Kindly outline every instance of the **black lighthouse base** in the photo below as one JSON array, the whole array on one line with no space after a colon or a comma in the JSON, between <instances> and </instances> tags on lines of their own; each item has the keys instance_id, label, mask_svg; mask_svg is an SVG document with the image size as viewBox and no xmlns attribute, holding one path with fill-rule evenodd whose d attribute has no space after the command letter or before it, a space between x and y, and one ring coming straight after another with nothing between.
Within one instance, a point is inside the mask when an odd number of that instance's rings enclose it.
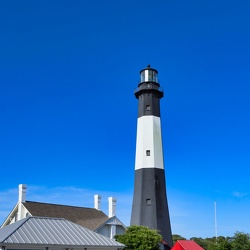
<instances>
[{"instance_id":1,"label":"black lighthouse base","mask_svg":"<svg viewBox=\"0 0 250 250\"><path fill-rule=\"evenodd\" d=\"M164 169L154 168L143 168L135 170L134 193L131 220L131 225L141 225L149 227L149 228L159 230L159 233L162 235L164 244L167 248L167 244L171 248L173 245L169 214L167 199L166 194L165 173Z\"/></svg>"}]
</instances>

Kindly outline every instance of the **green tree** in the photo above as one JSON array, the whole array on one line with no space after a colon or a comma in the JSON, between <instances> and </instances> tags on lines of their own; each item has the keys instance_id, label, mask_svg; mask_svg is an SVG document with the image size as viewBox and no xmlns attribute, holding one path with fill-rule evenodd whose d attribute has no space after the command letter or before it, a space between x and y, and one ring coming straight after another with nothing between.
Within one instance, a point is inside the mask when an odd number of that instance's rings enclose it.
<instances>
[{"instance_id":1,"label":"green tree","mask_svg":"<svg viewBox=\"0 0 250 250\"><path fill-rule=\"evenodd\" d=\"M219 236L217 240L218 241L214 241L214 239L208 247L208 250L231 250L232 248L231 243L230 245L229 239L222 236Z\"/></svg>"},{"instance_id":2,"label":"green tree","mask_svg":"<svg viewBox=\"0 0 250 250\"><path fill-rule=\"evenodd\" d=\"M210 241L208 239L204 239L200 237L199 238L197 237L193 237L189 239L194 241L203 248L206 249L208 249L209 244L210 246Z\"/></svg>"},{"instance_id":3,"label":"green tree","mask_svg":"<svg viewBox=\"0 0 250 250\"><path fill-rule=\"evenodd\" d=\"M232 246L232 250L250 250L250 235L248 234L246 234L241 232L237 232L234 234L234 238L233 236L231 244Z\"/></svg>"},{"instance_id":4,"label":"green tree","mask_svg":"<svg viewBox=\"0 0 250 250\"><path fill-rule=\"evenodd\" d=\"M159 250L159 244L162 240L162 236L159 234L157 230L149 229L148 227L142 226L138 226L135 225L128 227L125 233L125 234L120 235L116 235L115 238L117 241L126 245L126 250Z\"/></svg>"},{"instance_id":5,"label":"green tree","mask_svg":"<svg viewBox=\"0 0 250 250\"><path fill-rule=\"evenodd\" d=\"M177 234L173 234L172 236L173 242L173 244L175 244L177 240L186 240L186 238L182 237L182 236Z\"/></svg>"}]
</instances>

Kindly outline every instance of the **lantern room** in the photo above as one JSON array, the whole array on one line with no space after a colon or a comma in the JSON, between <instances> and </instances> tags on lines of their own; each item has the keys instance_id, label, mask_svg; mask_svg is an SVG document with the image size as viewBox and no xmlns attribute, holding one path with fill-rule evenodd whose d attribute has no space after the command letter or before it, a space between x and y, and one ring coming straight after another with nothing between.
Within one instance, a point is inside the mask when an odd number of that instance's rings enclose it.
<instances>
[{"instance_id":1,"label":"lantern room","mask_svg":"<svg viewBox=\"0 0 250 250\"><path fill-rule=\"evenodd\" d=\"M150 67L150 65L148 65L147 68L144 69L140 71L140 83L147 82L154 82L158 83L158 77L157 79L158 71Z\"/></svg>"}]
</instances>

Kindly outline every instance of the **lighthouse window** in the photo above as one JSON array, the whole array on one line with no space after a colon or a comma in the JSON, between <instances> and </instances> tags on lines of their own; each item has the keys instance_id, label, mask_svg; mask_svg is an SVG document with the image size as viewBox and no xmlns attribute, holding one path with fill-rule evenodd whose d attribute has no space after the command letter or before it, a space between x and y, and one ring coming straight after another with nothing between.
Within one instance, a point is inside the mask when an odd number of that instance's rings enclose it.
<instances>
[{"instance_id":1,"label":"lighthouse window","mask_svg":"<svg viewBox=\"0 0 250 250\"><path fill-rule=\"evenodd\" d=\"M141 82L144 82L145 80L145 72L144 70L141 74Z\"/></svg>"},{"instance_id":2,"label":"lighthouse window","mask_svg":"<svg viewBox=\"0 0 250 250\"><path fill-rule=\"evenodd\" d=\"M153 80L153 71L152 70L148 70L148 80L151 81Z\"/></svg>"},{"instance_id":3,"label":"lighthouse window","mask_svg":"<svg viewBox=\"0 0 250 250\"><path fill-rule=\"evenodd\" d=\"M149 206L151 205L151 199L146 199L146 205Z\"/></svg>"},{"instance_id":4,"label":"lighthouse window","mask_svg":"<svg viewBox=\"0 0 250 250\"><path fill-rule=\"evenodd\" d=\"M146 156L150 156L150 150L146 150Z\"/></svg>"},{"instance_id":5,"label":"lighthouse window","mask_svg":"<svg viewBox=\"0 0 250 250\"><path fill-rule=\"evenodd\" d=\"M151 110L151 106L150 105L146 105L146 110L149 111Z\"/></svg>"},{"instance_id":6,"label":"lighthouse window","mask_svg":"<svg viewBox=\"0 0 250 250\"><path fill-rule=\"evenodd\" d=\"M156 82L157 82L157 76L156 72L153 72L153 81Z\"/></svg>"}]
</instances>

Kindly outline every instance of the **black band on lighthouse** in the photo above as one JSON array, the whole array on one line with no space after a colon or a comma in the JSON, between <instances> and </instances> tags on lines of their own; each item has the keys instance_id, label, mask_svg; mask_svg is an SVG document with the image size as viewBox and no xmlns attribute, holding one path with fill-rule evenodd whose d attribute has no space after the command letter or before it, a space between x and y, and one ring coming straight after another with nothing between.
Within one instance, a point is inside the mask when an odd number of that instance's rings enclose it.
<instances>
[{"instance_id":1,"label":"black band on lighthouse","mask_svg":"<svg viewBox=\"0 0 250 250\"><path fill-rule=\"evenodd\" d=\"M158 96L156 94L152 93L142 93L138 98L139 101L138 106L138 117L151 115L155 116L160 117L160 100Z\"/></svg>"}]
</instances>

